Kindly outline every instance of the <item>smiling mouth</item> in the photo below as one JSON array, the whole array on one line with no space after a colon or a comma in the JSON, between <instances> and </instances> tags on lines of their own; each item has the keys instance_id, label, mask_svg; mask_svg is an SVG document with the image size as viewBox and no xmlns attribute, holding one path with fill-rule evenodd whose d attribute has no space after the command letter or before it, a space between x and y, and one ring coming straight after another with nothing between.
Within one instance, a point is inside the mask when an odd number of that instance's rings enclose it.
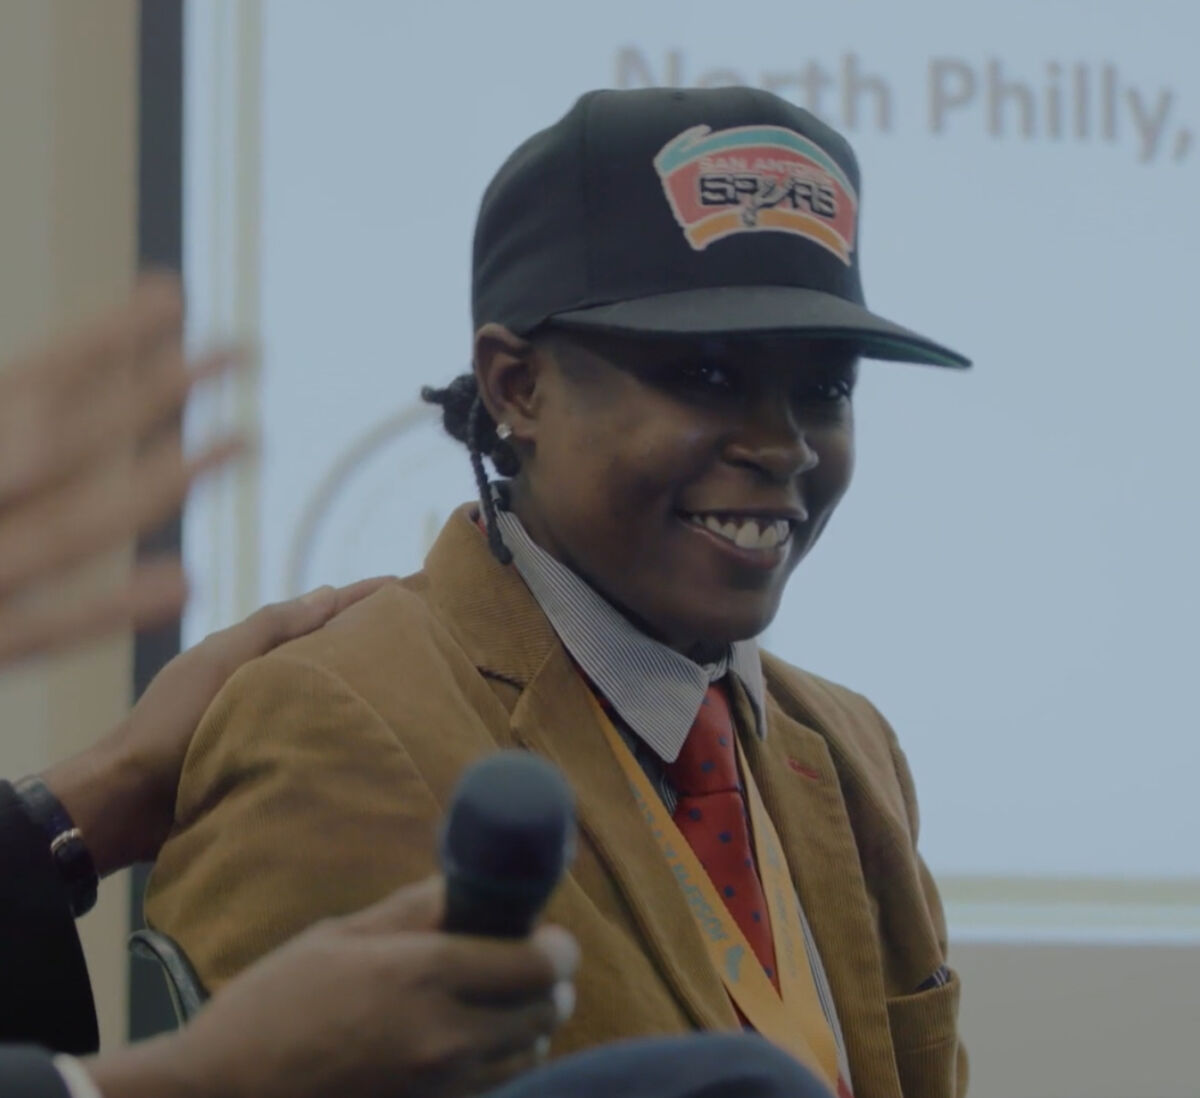
<instances>
[{"instance_id":1,"label":"smiling mouth","mask_svg":"<svg viewBox=\"0 0 1200 1098\"><path fill-rule=\"evenodd\" d=\"M763 551L776 550L790 541L795 524L794 520L747 517L731 514L698 514L679 512L680 518L703 529L741 549Z\"/></svg>"}]
</instances>

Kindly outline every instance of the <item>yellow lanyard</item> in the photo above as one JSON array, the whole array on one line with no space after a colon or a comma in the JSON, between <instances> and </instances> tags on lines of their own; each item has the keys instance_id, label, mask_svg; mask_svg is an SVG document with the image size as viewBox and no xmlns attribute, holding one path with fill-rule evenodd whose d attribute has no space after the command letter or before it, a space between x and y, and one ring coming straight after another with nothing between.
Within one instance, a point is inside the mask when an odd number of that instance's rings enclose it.
<instances>
[{"instance_id":1,"label":"yellow lanyard","mask_svg":"<svg viewBox=\"0 0 1200 1098\"><path fill-rule=\"evenodd\" d=\"M833 1032L821 1006L807 954L796 894L779 839L742 754L740 742L736 744L739 764L746 789L756 853L770 918L781 989L778 993L701 864L600 703L589 689L607 738L631 786L637 802L674 876L679 882L716 971L720 973L728 993L754 1029L826 1079L835 1090L838 1077L838 1055Z\"/></svg>"}]
</instances>

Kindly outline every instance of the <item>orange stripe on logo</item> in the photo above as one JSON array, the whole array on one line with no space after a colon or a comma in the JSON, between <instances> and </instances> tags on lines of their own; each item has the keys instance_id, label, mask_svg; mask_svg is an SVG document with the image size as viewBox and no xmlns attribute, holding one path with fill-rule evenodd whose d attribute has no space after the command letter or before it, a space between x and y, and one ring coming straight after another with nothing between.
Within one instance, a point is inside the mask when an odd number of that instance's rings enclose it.
<instances>
[{"instance_id":1,"label":"orange stripe on logo","mask_svg":"<svg viewBox=\"0 0 1200 1098\"><path fill-rule=\"evenodd\" d=\"M702 250L714 241L736 233L769 230L783 231L807 237L831 251L847 265L851 262L849 249L846 242L835 229L813 215L792 210L762 209L757 212L757 223L752 226L745 225L740 207L736 210L729 210L717 213L685 229L686 238L694 249Z\"/></svg>"},{"instance_id":2,"label":"orange stripe on logo","mask_svg":"<svg viewBox=\"0 0 1200 1098\"><path fill-rule=\"evenodd\" d=\"M696 250L702 249L714 240L737 231L741 228L741 215L737 212L729 211L716 214L688 228L685 233L689 242Z\"/></svg>"},{"instance_id":3,"label":"orange stripe on logo","mask_svg":"<svg viewBox=\"0 0 1200 1098\"><path fill-rule=\"evenodd\" d=\"M758 221L761 228L775 228L800 234L808 237L821 244L838 256L845 264L851 261L845 240L827 224L814 216L803 212L776 208L760 210L758 216Z\"/></svg>"}]
</instances>

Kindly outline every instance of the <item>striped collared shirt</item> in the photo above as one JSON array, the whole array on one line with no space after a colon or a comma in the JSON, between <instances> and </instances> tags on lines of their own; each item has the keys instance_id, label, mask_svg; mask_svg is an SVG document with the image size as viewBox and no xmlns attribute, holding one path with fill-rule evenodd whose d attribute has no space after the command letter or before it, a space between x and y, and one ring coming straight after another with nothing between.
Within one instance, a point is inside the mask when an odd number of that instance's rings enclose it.
<instances>
[{"instance_id":1,"label":"striped collared shirt","mask_svg":"<svg viewBox=\"0 0 1200 1098\"><path fill-rule=\"evenodd\" d=\"M677 760L710 685L730 673L737 676L753 702L760 737L766 734L763 675L757 645L752 640L735 643L716 663L701 665L642 633L580 577L536 545L512 511L498 511L499 525L516 567L569 653L618 715L665 764Z\"/></svg>"},{"instance_id":2,"label":"striped collared shirt","mask_svg":"<svg viewBox=\"0 0 1200 1098\"><path fill-rule=\"evenodd\" d=\"M501 503L496 512L498 525L518 571L570 655L621 719L616 725L670 813L676 808L677 794L667 778L666 765L676 760L697 716L709 685L730 673L739 678L754 706L759 737L767 735L764 683L758 647L754 641L738 642L715 664L700 665L642 633L580 577L537 545L514 513L503 509ZM835 1035L842 1078L850 1078L843 1036L827 978L807 919L797 897L805 947L822 1008Z\"/></svg>"}]
</instances>

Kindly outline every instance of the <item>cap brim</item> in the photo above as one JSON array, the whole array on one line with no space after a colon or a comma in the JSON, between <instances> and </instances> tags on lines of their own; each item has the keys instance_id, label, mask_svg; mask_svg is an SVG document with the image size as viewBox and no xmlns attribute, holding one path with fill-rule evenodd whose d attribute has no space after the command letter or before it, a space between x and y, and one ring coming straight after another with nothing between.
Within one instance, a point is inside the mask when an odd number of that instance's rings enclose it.
<instances>
[{"instance_id":1,"label":"cap brim","mask_svg":"<svg viewBox=\"0 0 1200 1098\"><path fill-rule=\"evenodd\" d=\"M972 364L968 358L921 335L878 316L862 306L820 291L784 286L729 286L702 288L623 301L555 314L548 322L567 327L628 334L680 337L723 334L794 334L816 339L837 339L852 342L865 358L966 368Z\"/></svg>"}]
</instances>

